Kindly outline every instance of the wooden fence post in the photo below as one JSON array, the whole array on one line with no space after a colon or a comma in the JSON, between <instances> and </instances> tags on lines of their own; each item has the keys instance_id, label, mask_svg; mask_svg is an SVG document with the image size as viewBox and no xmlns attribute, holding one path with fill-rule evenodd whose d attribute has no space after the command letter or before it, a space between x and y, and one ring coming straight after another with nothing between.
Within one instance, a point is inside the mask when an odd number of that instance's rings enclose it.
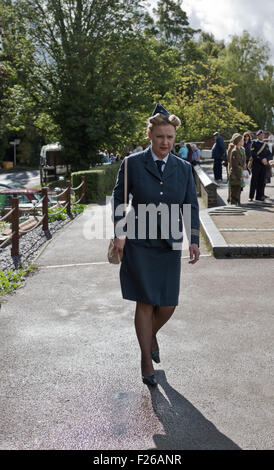
<instances>
[{"instance_id":1,"label":"wooden fence post","mask_svg":"<svg viewBox=\"0 0 274 470\"><path fill-rule=\"evenodd\" d=\"M44 217L43 220L43 230L46 231L48 230L48 187L43 187L42 190L42 197L44 197L43 201L42 202L42 213Z\"/></svg>"},{"instance_id":2,"label":"wooden fence post","mask_svg":"<svg viewBox=\"0 0 274 470\"><path fill-rule=\"evenodd\" d=\"M12 227L11 227L13 235L12 238L11 257L15 257L19 255L19 201L18 197L12 197L12 209L15 209L14 210L11 215L11 221Z\"/></svg>"},{"instance_id":3,"label":"wooden fence post","mask_svg":"<svg viewBox=\"0 0 274 470\"><path fill-rule=\"evenodd\" d=\"M82 199L81 203L86 204L86 180L85 176L82 176L81 178L83 183L82 190Z\"/></svg>"},{"instance_id":4,"label":"wooden fence post","mask_svg":"<svg viewBox=\"0 0 274 470\"><path fill-rule=\"evenodd\" d=\"M67 190L66 197L67 195L66 199L67 207L67 214L70 215L71 213L71 181L69 180L66 181Z\"/></svg>"}]
</instances>

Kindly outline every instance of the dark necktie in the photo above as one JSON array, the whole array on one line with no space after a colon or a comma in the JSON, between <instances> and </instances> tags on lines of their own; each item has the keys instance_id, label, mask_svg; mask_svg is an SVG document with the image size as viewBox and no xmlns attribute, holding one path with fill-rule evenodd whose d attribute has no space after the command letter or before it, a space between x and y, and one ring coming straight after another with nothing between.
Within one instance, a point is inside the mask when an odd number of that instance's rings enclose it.
<instances>
[{"instance_id":1,"label":"dark necktie","mask_svg":"<svg viewBox=\"0 0 274 470\"><path fill-rule=\"evenodd\" d=\"M162 177L162 172L163 172L162 168L165 163L164 161L160 160L156 160L156 164L158 168L160 174Z\"/></svg>"}]
</instances>

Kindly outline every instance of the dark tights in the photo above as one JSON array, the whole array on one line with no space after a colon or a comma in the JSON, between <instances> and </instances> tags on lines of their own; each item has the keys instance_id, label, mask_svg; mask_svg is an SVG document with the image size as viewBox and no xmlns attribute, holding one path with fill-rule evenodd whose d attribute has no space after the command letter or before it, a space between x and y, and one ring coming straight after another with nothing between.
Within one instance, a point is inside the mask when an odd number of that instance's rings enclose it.
<instances>
[{"instance_id":1,"label":"dark tights","mask_svg":"<svg viewBox=\"0 0 274 470\"><path fill-rule=\"evenodd\" d=\"M135 320L135 328L141 351L141 363L142 375L153 375L154 373L151 356L151 351L158 347L156 336L157 333L163 325L167 322L174 312L176 306L155 306L139 302L136 303Z\"/></svg>"}]
</instances>

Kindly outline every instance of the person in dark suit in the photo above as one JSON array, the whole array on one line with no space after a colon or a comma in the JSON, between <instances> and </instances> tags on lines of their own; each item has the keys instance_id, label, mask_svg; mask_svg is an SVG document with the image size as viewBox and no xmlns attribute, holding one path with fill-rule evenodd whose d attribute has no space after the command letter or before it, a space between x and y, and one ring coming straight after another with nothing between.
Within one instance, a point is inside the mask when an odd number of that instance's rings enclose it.
<instances>
[{"instance_id":1,"label":"person in dark suit","mask_svg":"<svg viewBox=\"0 0 274 470\"><path fill-rule=\"evenodd\" d=\"M223 159L226 163L227 159L226 154L226 150L223 138L222 137L218 132L214 132L214 138L215 142L212 148L212 157L214 160L213 168L214 176L216 182L221 182L222 180L222 163Z\"/></svg>"},{"instance_id":2,"label":"person in dark suit","mask_svg":"<svg viewBox=\"0 0 274 470\"><path fill-rule=\"evenodd\" d=\"M265 191L265 182L266 170L268 162L271 158L271 153L268 146L264 141L264 134L263 130L260 130L256 133L257 139L253 140L251 144L252 170L252 176L250 186L249 201L253 201L256 191L256 201L265 201L264 189Z\"/></svg>"},{"instance_id":3,"label":"person in dark suit","mask_svg":"<svg viewBox=\"0 0 274 470\"><path fill-rule=\"evenodd\" d=\"M114 245L122 258L120 273L120 279L123 298L136 302L135 323L136 332L141 351L141 367L143 382L149 385L157 385L152 362L160 363L159 350L156 334L165 323L169 320L178 304L181 266L182 224L182 210L190 212L190 264L196 263L199 258L199 209L191 165L171 152L175 141L176 129L180 124L180 120L175 116L168 113L163 106L157 104L152 116L148 120L147 134L152 144L146 150L124 159L119 170L113 193L113 202L115 233ZM127 203L131 192L132 196L131 208L125 218L123 213L125 180L127 180ZM125 175L125 160L127 160L127 170Z\"/></svg>"}]
</instances>

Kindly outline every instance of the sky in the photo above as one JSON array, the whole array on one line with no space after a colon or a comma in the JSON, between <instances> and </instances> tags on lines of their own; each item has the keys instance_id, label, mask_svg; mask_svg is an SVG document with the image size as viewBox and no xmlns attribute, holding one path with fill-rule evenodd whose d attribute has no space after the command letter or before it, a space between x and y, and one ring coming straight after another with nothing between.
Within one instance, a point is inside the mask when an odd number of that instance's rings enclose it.
<instances>
[{"instance_id":1,"label":"sky","mask_svg":"<svg viewBox=\"0 0 274 470\"><path fill-rule=\"evenodd\" d=\"M257 0L182 0L182 9L187 13L190 25L194 29L199 28L214 35L215 39L229 41L232 34L241 35L243 30L247 30L252 36L267 41L271 51L270 63L274 65L274 0L262 0L261 2ZM156 4L158 0L150 0L151 7Z\"/></svg>"}]
</instances>

